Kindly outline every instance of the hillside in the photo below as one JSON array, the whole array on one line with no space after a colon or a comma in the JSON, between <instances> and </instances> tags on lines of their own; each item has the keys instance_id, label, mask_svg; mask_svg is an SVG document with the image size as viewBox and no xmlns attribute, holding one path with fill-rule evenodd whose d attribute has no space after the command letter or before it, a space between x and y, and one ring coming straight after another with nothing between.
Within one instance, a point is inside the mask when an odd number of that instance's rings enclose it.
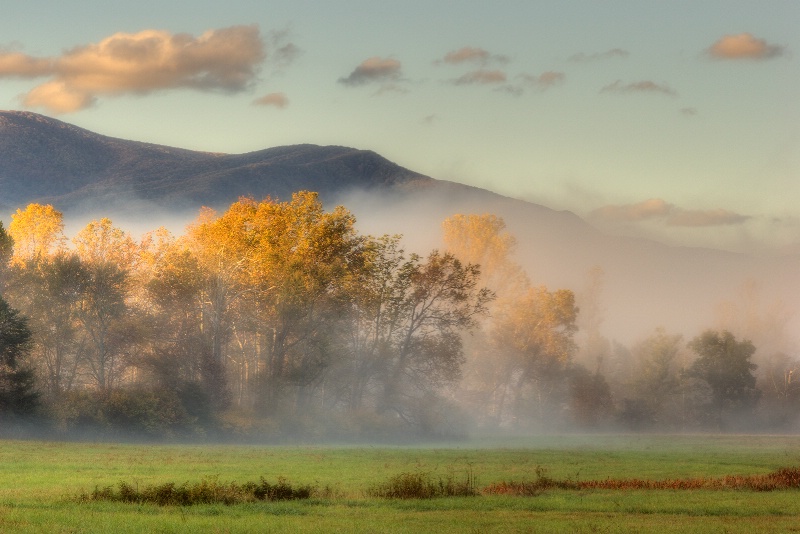
<instances>
[{"instance_id":1,"label":"hillside","mask_svg":"<svg viewBox=\"0 0 800 534\"><path fill-rule=\"evenodd\" d=\"M334 146L298 145L272 148L244 154L207 153L107 137L34 113L0 111L0 216L7 225L10 212L31 202L50 203L66 213L69 231L92 217L109 216L121 227L138 233L165 225L179 233L203 205L223 209L242 195L288 199L294 190L317 190L326 204L343 203L355 213L362 232L404 234L409 249L424 252L440 245L440 221L455 213L494 213L503 217L518 241L518 256L535 283L582 291L588 270L599 265L605 272L604 304L606 319L602 326L606 335L630 342L660 326L694 336L703 328L714 327L715 309L721 301L735 299L742 284L751 278L759 283L765 305L779 299L789 303L800 301L800 261L796 258L757 259L746 255L703 249L667 246L656 242L605 235L574 214L498 195L486 190L423 176L389 161L374 152Z\"/></svg>"},{"instance_id":2,"label":"hillside","mask_svg":"<svg viewBox=\"0 0 800 534\"><path fill-rule=\"evenodd\" d=\"M391 190L428 184L433 180L391 163L373 152L333 146L300 145L274 148L237 155L199 152L107 137L35 113L0 111L0 206L6 210L33 201L50 203L67 212L74 208L125 204L133 198L166 207L192 207L200 205L223 207L242 196L287 198L297 189L311 189L326 195L354 189L376 189Z\"/></svg>"}]
</instances>

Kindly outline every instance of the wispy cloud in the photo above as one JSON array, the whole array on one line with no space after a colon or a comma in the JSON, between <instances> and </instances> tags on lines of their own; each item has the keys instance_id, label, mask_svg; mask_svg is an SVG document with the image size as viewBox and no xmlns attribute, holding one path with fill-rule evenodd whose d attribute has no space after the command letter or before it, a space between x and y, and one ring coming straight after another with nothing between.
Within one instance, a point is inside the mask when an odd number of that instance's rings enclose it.
<instances>
[{"instance_id":1,"label":"wispy cloud","mask_svg":"<svg viewBox=\"0 0 800 534\"><path fill-rule=\"evenodd\" d=\"M518 77L522 80L523 85L539 90L543 90L561 84L565 79L565 74L561 72L551 71L546 71L539 75L522 74Z\"/></svg>"},{"instance_id":2,"label":"wispy cloud","mask_svg":"<svg viewBox=\"0 0 800 534\"><path fill-rule=\"evenodd\" d=\"M376 82L381 83L395 82L401 79L402 73L402 69L401 62L395 59L389 58L372 57L365 60L354 69L347 77L341 77L338 82L348 86L358 86Z\"/></svg>"},{"instance_id":3,"label":"wispy cloud","mask_svg":"<svg viewBox=\"0 0 800 534\"><path fill-rule=\"evenodd\" d=\"M709 47L707 51L710 56L715 59L732 60L746 59L753 60L762 60L774 58L781 56L785 54L785 47L767 43L764 39L757 38L748 32L735 35L725 35Z\"/></svg>"},{"instance_id":4,"label":"wispy cloud","mask_svg":"<svg viewBox=\"0 0 800 534\"><path fill-rule=\"evenodd\" d=\"M514 96L522 96L528 90L540 92L560 84L564 82L565 76L563 72L548 71L538 75L528 74L526 73L515 76L515 83L506 85L498 88L497 90L505 92Z\"/></svg>"},{"instance_id":5,"label":"wispy cloud","mask_svg":"<svg viewBox=\"0 0 800 534\"><path fill-rule=\"evenodd\" d=\"M679 110L680 113L685 116L690 117L695 116L698 114L698 110L696 108L692 107L684 107Z\"/></svg>"},{"instance_id":6,"label":"wispy cloud","mask_svg":"<svg viewBox=\"0 0 800 534\"><path fill-rule=\"evenodd\" d=\"M629 52L623 49L615 48L604 52L587 54L582 52L573 55L568 58L568 61L581 63L597 61L599 60L627 58L629 56Z\"/></svg>"},{"instance_id":7,"label":"wispy cloud","mask_svg":"<svg viewBox=\"0 0 800 534\"><path fill-rule=\"evenodd\" d=\"M595 210L590 213L590 218L599 221L615 223L636 223L651 220L657 220L668 226L677 227L700 227L737 225L746 222L751 217L722 209L700 210L687 210L658 198L632 204L604 206Z\"/></svg>"},{"instance_id":8,"label":"wispy cloud","mask_svg":"<svg viewBox=\"0 0 800 534\"><path fill-rule=\"evenodd\" d=\"M284 109L289 105L289 101L284 92L273 92L256 99L252 103L258 106L269 106Z\"/></svg>"},{"instance_id":9,"label":"wispy cloud","mask_svg":"<svg viewBox=\"0 0 800 534\"><path fill-rule=\"evenodd\" d=\"M183 88L206 91L239 92L249 87L255 80L259 66L266 58L265 46L257 26L236 26L208 31L197 37L186 34L174 34L159 30L146 30L136 33L117 33L96 43L75 47L54 58L39 58L15 52L0 52L0 77L51 78L30 91L22 100L27 107L42 107L57 113L73 112L88 107L100 96L114 96L128 94L146 94L158 91Z\"/></svg>"},{"instance_id":10,"label":"wispy cloud","mask_svg":"<svg viewBox=\"0 0 800 534\"><path fill-rule=\"evenodd\" d=\"M615 93L619 94L634 93L658 93L673 96L677 96L677 92L666 84L662 83L661 84L648 80L629 83L625 84L618 80L604 87L599 91L602 93Z\"/></svg>"},{"instance_id":11,"label":"wispy cloud","mask_svg":"<svg viewBox=\"0 0 800 534\"><path fill-rule=\"evenodd\" d=\"M508 62L508 56L492 54L486 50L481 48L467 46L447 53L441 60L438 60L434 63L441 64L445 64L456 65L465 63L469 63L481 65L486 65L490 63L504 63Z\"/></svg>"},{"instance_id":12,"label":"wispy cloud","mask_svg":"<svg viewBox=\"0 0 800 534\"><path fill-rule=\"evenodd\" d=\"M507 79L506 73L500 70L490 70L481 69L472 71L450 81L456 85L480 85L505 83Z\"/></svg>"}]
</instances>

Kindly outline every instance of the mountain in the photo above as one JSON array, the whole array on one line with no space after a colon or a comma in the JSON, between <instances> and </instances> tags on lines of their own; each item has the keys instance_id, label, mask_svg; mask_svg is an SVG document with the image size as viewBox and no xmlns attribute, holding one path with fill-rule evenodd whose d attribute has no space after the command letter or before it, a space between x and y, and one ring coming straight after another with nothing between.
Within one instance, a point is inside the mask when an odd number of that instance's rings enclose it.
<instances>
[{"instance_id":1,"label":"mountain","mask_svg":"<svg viewBox=\"0 0 800 534\"><path fill-rule=\"evenodd\" d=\"M203 205L223 210L240 196L289 198L294 190L317 190L325 204L343 203L357 216L360 231L373 234L402 233L409 249L422 253L440 245L441 220L455 213L494 213L503 217L518 242L517 256L536 284L571 288L580 294L587 282L587 272L596 265L605 271L603 332L627 342L650 332L659 325L694 337L702 328L714 327L715 309L721 301L734 299L745 280L758 281L764 301L800 302L800 261L796 258L759 259L746 255L713 250L669 246L653 241L605 235L574 214L507 197L483 189L430 178L392 163L374 152L334 146L297 145L272 148L244 154L207 153L107 137L35 113L0 111L0 219L31 202L50 203L65 213L70 233L70 223L107 215L118 225L133 232L151 230L165 224L178 234Z\"/></svg>"},{"instance_id":2,"label":"mountain","mask_svg":"<svg viewBox=\"0 0 800 534\"><path fill-rule=\"evenodd\" d=\"M107 137L34 113L0 111L0 188L2 207L9 208L34 201L50 203L66 211L75 207L105 206L123 203L132 197L166 207L225 206L242 196L290 198L292 192L301 189L316 190L323 195L355 189L401 189L433 183L432 179L410 171L390 162L373 152L342 147L305 145L279 147L238 155L199 152Z\"/></svg>"}]
</instances>

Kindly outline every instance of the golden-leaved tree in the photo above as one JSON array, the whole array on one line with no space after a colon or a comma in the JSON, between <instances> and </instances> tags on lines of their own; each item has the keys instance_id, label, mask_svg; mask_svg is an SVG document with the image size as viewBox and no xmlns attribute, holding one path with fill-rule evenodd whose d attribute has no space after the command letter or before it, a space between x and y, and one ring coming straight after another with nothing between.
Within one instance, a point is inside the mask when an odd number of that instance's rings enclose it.
<instances>
[{"instance_id":1,"label":"golden-leaved tree","mask_svg":"<svg viewBox=\"0 0 800 534\"><path fill-rule=\"evenodd\" d=\"M28 205L24 210L18 208L12 217L8 230L8 235L13 239L14 247L12 262L21 265L34 260L38 257L47 257L57 252L63 248L66 242L66 238L63 233L64 227L63 214L50 205L45 205L33 203Z\"/></svg>"}]
</instances>

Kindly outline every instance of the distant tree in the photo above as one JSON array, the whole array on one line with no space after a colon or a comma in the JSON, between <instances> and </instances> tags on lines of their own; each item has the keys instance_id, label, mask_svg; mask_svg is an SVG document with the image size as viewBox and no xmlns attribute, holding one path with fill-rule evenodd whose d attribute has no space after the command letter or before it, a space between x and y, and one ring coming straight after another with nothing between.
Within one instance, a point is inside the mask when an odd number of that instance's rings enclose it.
<instances>
[{"instance_id":1,"label":"distant tree","mask_svg":"<svg viewBox=\"0 0 800 534\"><path fill-rule=\"evenodd\" d=\"M572 418L575 423L584 428L599 427L612 421L613 403L610 388L604 376L598 371L592 373L582 365L573 365L569 371L569 405Z\"/></svg>"},{"instance_id":2,"label":"distant tree","mask_svg":"<svg viewBox=\"0 0 800 534\"><path fill-rule=\"evenodd\" d=\"M25 366L23 360L31 347L31 332L28 327L27 320L14 309L0 295L0 421L11 420L33 414L38 406L38 394L35 389L34 376L33 372Z\"/></svg>"},{"instance_id":3,"label":"distant tree","mask_svg":"<svg viewBox=\"0 0 800 534\"><path fill-rule=\"evenodd\" d=\"M688 370L688 376L698 378L708 384L711 392L711 416L720 427L728 423L728 416L741 416L751 414L761 394L756 387L756 378L752 372L758 367L750 361L756 350L750 340L737 341L731 332L708 330L690 342L689 347L699 356Z\"/></svg>"},{"instance_id":4,"label":"distant tree","mask_svg":"<svg viewBox=\"0 0 800 534\"><path fill-rule=\"evenodd\" d=\"M633 372L628 389L624 392L627 400L621 416L630 426L638 427L657 426L661 429L674 428L680 425L684 415L684 407L681 402L681 366L677 356L682 353L682 335L670 335L662 328L658 328L655 332L632 348Z\"/></svg>"}]
</instances>

